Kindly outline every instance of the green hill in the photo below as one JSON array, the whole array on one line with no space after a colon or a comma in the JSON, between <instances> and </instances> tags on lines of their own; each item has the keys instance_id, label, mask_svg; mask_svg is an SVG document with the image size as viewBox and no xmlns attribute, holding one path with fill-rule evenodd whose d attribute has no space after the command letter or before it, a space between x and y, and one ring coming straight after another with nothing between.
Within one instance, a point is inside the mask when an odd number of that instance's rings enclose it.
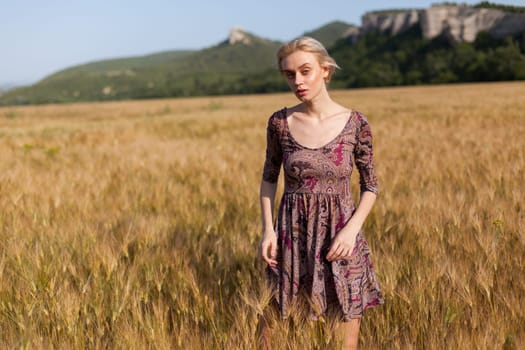
<instances>
[{"instance_id":1,"label":"green hill","mask_svg":"<svg viewBox=\"0 0 525 350\"><path fill-rule=\"evenodd\" d=\"M260 38L246 32L236 32L244 38L245 42L226 42L198 51L174 51L139 57L107 60L85 64L66 69L51 75L31 86L10 90L0 97L0 105L19 104L75 102L77 101L110 100L183 96L209 95L246 92L244 86L248 83L252 92L260 92L269 91L264 78L260 76L261 72L272 70L278 79L274 65L275 52L281 43ZM278 82L275 77L271 85ZM256 81L249 81L252 76Z\"/></svg>"},{"instance_id":2,"label":"green hill","mask_svg":"<svg viewBox=\"0 0 525 350\"><path fill-rule=\"evenodd\" d=\"M229 38L222 43L199 51L173 51L138 57L114 59L89 63L65 69L49 76L34 85L10 90L0 97L0 105L54 103L149 98L270 92L287 90L287 86L279 75L275 66L275 53L282 43L261 38L249 33L233 29ZM344 36L345 31L354 26L338 21L327 24L304 34L317 38L328 47Z\"/></svg>"},{"instance_id":3,"label":"green hill","mask_svg":"<svg viewBox=\"0 0 525 350\"><path fill-rule=\"evenodd\" d=\"M195 52L190 50L182 51L170 51L136 57L111 59L88 63L65 69L53 74L47 78L54 79L69 75L84 73L98 73L112 71L120 71L124 70L142 68L154 66L159 64L168 63L188 56Z\"/></svg>"},{"instance_id":4,"label":"green hill","mask_svg":"<svg viewBox=\"0 0 525 350\"><path fill-rule=\"evenodd\" d=\"M320 41L324 46L328 48L333 46L337 40L344 38L349 30L356 27L356 26L340 21L336 21L327 24L311 31L305 32L303 35L312 37Z\"/></svg>"}]
</instances>

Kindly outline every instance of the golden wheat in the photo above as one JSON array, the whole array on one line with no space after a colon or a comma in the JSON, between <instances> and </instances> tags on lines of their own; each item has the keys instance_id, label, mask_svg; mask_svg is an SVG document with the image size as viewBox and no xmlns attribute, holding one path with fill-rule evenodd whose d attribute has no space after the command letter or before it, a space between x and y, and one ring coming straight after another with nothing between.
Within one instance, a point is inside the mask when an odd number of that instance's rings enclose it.
<instances>
[{"instance_id":1,"label":"golden wheat","mask_svg":"<svg viewBox=\"0 0 525 350\"><path fill-rule=\"evenodd\" d=\"M295 103L292 94L202 98L0 108L0 348L62 348L255 349L257 319L270 298L255 254L260 232L258 190L264 153L266 120L274 110ZM516 349L525 347L525 211L523 199L525 195L525 82L332 91L335 100L362 111L371 121L381 193L364 227L386 302L384 306L365 312L360 341L363 349ZM322 349L334 347L331 322L305 322L298 317L286 323L276 323L272 341L277 349Z\"/></svg>"}]
</instances>

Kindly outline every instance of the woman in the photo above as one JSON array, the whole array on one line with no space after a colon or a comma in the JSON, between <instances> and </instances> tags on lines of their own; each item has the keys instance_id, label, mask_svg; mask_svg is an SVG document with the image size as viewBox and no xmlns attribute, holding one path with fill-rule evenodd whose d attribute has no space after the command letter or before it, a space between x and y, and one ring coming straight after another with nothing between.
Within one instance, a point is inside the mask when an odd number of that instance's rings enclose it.
<instances>
[{"instance_id":1,"label":"woman","mask_svg":"<svg viewBox=\"0 0 525 350\"><path fill-rule=\"evenodd\" d=\"M268 264L267 276L274 290L274 294L282 319L287 317L292 305L305 295L310 307L310 319L317 319L321 316L334 315L341 321L339 332L345 348L357 348L360 320L364 309L384 303L369 256L370 251L361 231L362 226L375 201L377 190L377 181L374 168L371 130L366 118L358 111L345 108L332 100L326 87L337 65L320 42L308 37L302 37L282 46L277 55L279 68L300 103L295 106L275 112L268 121L266 158L260 192L263 235L259 245L259 255ZM273 222L273 206L281 164L285 175L285 188L274 227ZM359 171L361 192L359 204L355 207L349 188L353 162Z\"/></svg>"}]
</instances>

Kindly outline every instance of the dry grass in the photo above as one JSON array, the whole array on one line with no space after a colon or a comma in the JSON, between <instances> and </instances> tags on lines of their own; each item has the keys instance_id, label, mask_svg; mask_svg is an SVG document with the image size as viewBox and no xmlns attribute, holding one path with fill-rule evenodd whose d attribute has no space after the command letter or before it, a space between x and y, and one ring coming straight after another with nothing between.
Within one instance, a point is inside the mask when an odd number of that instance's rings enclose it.
<instances>
[{"instance_id":1,"label":"dry grass","mask_svg":"<svg viewBox=\"0 0 525 350\"><path fill-rule=\"evenodd\" d=\"M258 189L264 153L266 120L272 111L295 102L290 94L280 95L183 99L56 106L0 108L0 348L59 348L254 349L257 317L269 298L255 254L259 235ZM366 312L362 327L361 344L363 349L517 349L525 347L525 206L525 98L525 83L490 84L345 91L333 91L335 100L364 112L372 124L381 192L365 227L386 305ZM293 321L278 326L273 339L276 349L322 349L333 346L330 323Z\"/></svg>"}]
</instances>

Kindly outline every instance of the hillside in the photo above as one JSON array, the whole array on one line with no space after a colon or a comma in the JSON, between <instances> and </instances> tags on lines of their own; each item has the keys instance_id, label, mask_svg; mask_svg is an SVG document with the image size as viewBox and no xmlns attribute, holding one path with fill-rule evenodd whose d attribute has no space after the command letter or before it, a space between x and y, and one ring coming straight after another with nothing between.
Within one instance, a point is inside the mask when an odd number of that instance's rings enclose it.
<instances>
[{"instance_id":1,"label":"hillside","mask_svg":"<svg viewBox=\"0 0 525 350\"><path fill-rule=\"evenodd\" d=\"M436 4L427 9L383 10L364 14L360 28L337 20L304 34L322 41L343 69L336 73L332 86L339 88L486 81L525 80L525 7L511 7L484 2L475 6L447 3ZM199 51L173 51L138 57L114 59L90 63L62 70L31 86L13 89L0 96L0 105L74 102L212 95L259 93L282 91L288 89L275 68L275 52L282 43L259 37L234 27L224 41Z\"/></svg>"},{"instance_id":2,"label":"hillside","mask_svg":"<svg viewBox=\"0 0 525 350\"><path fill-rule=\"evenodd\" d=\"M262 38L237 28L232 28L227 39L218 44L199 51L173 51L138 57L114 59L84 64L66 69L51 75L34 85L16 89L0 97L0 105L13 104L53 103L81 101L190 96L253 93L260 93L285 90L286 86L275 69L275 52L282 43ZM347 30L354 26L341 22L332 22L307 33L321 41L328 46L344 36Z\"/></svg>"},{"instance_id":3,"label":"hillside","mask_svg":"<svg viewBox=\"0 0 525 350\"><path fill-rule=\"evenodd\" d=\"M181 59L190 55L195 52L188 50L184 51L170 51L136 57L122 58L98 61L80 65L65 69L51 75L46 79L59 79L66 76L84 73L99 73L113 71L119 71L131 69L143 68L171 62L175 60Z\"/></svg>"},{"instance_id":4,"label":"hillside","mask_svg":"<svg viewBox=\"0 0 525 350\"><path fill-rule=\"evenodd\" d=\"M414 25L409 29L393 37L386 33L373 31L364 35L355 43L351 43L349 39L340 42L329 51L343 69L334 75L333 86L341 88L408 85L454 83L461 82L525 80L525 46L520 44L523 40L523 36L516 38L495 39L485 32L480 33L473 43L464 42L457 44L451 43L445 34L431 39L424 39L420 26Z\"/></svg>"},{"instance_id":5,"label":"hillside","mask_svg":"<svg viewBox=\"0 0 525 350\"><path fill-rule=\"evenodd\" d=\"M348 36L352 29L357 28L355 25L350 24L340 21L335 21L311 31L306 32L302 35L313 37L323 43L326 47L330 47L334 45L336 41L340 39Z\"/></svg>"},{"instance_id":6,"label":"hillside","mask_svg":"<svg viewBox=\"0 0 525 350\"><path fill-rule=\"evenodd\" d=\"M140 57L117 59L90 63L66 69L47 77L33 86L16 89L7 93L0 98L0 104L58 103L63 102L144 98L179 96L190 96L242 92L242 86L237 82L250 74L273 67L275 51L281 43L260 38L254 35L237 30L232 30L229 39L219 44L199 51L174 51ZM244 39L236 41L235 37Z\"/></svg>"}]
</instances>

